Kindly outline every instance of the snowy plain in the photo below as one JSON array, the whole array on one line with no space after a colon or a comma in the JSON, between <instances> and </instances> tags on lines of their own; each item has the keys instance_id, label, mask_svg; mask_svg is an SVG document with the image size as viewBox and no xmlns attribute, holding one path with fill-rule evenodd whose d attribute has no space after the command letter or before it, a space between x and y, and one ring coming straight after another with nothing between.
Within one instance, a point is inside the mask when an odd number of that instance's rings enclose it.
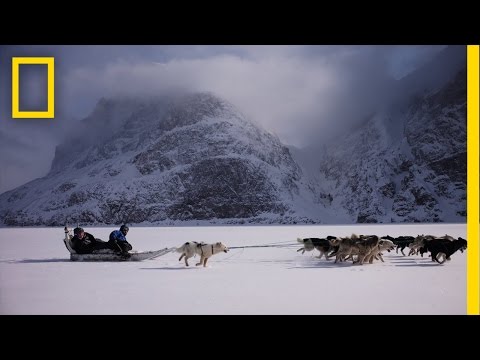
<instances>
[{"instance_id":1,"label":"snowy plain","mask_svg":"<svg viewBox=\"0 0 480 360\"><path fill-rule=\"evenodd\" d=\"M303 226L136 227L132 226L128 235L129 241L137 251L181 246L186 241L222 242L230 247L252 246L274 244L283 247L265 247L237 248L211 257L206 268L194 266L199 257L190 259L190 268L178 260L180 254L173 252L156 259L139 262L72 262L62 240L64 236L63 228L0 228L0 314L341 314L466 314L466 253L455 252L451 260L441 265L433 262L428 257L406 256L393 252L384 254L385 262L376 261L372 264L354 265L350 262L334 264L333 260L317 259L317 250L303 254L296 251L302 246L296 242L297 237L349 236L353 233L399 236L423 234L460 236L466 238L466 224L404 224L370 225ZM114 227L87 227L86 231L105 241Z\"/></svg>"}]
</instances>

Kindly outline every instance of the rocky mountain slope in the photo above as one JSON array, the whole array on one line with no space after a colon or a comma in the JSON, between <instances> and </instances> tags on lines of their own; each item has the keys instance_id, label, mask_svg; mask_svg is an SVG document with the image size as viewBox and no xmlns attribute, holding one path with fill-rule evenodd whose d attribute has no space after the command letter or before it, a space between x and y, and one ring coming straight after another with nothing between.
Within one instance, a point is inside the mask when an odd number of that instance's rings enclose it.
<instances>
[{"instance_id":1,"label":"rocky mountain slope","mask_svg":"<svg viewBox=\"0 0 480 360\"><path fill-rule=\"evenodd\" d=\"M462 69L454 79L441 88L415 97L405 111L380 112L373 115L354 133L327 146L317 172L320 188L332 195L332 207L339 207L347 209L351 222L464 222L466 214L466 72Z\"/></svg>"},{"instance_id":2,"label":"rocky mountain slope","mask_svg":"<svg viewBox=\"0 0 480 360\"><path fill-rule=\"evenodd\" d=\"M0 225L14 226L80 224L218 224L241 223L279 224L286 223L424 222L466 222L466 72L461 60L464 55L460 48L448 48L443 56L397 83L397 102L379 105L379 109L345 135L315 148L290 150L277 138L247 118L230 103L210 93L201 93L146 98L122 97L101 100L89 117L81 121L68 140L57 147L51 170L47 175L0 195ZM433 75L444 68L441 78Z\"/></svg>"},{"instance_id":3,"label":"rocky mountain slope","mask_svg":"<svg viewBox=\"0 0 480 360\"><path fill-rule=\"evenodd\" d=\"M292 159L288 149L278 139L248 120L229 103L208 93L201 93L173 98L129 99L102 100L72 138L57 148L51 171L46 177L38 179L0 196L1 214L5 225L60 225L66 223L98 224L133 223L154 223L179 220L231 219L296 215L297 210L292 201L302 193L299 188L302 171Z\"/></svg>"}]
</instances>

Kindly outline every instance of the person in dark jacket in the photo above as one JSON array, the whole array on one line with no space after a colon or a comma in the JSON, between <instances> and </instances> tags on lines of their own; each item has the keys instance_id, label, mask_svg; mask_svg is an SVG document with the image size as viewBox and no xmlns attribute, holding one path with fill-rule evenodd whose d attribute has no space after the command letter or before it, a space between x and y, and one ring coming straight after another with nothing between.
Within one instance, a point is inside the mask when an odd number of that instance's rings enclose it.
<instances>
[{"instance_id":1,"label":"person in dark jacket","mask_svg":"<svg viewBox=\"0 0 480 360\"><path fill-rule=\"evenodd\" d=\"M127 241L126 236L129 230L128 226L124 224L117 230L111 232L109 238L109 244L110 248L128 258L131 255L127 252L132 249L132 245Z\"/></svg>"},{"instance_id":2,"label":"person in dark jacket","mask_svg":"<svg viewBox=\"0 0 480 360\"><path fill-rule=\"evenodd\" d=\"M108 243L99 239L95 238L92 234L85 232L83 228L78 227L74 229L74 235L71 241L73 249L79 254L86 254L91 253L95 250L108 249L109 245Z\"/></svg>"}]
</instances>

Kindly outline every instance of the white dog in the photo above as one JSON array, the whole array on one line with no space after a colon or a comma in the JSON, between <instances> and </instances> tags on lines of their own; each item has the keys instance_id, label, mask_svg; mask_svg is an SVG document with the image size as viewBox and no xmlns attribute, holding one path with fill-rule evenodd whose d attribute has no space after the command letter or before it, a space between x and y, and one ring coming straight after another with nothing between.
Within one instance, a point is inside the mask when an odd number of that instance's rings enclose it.
<instances>
[{"instance_id":1,"label":"white dog","mask_svg":"<svg viewBox=\"0 0 480 360\"><path fill-rule=\"evenodd\" d=\"M186 266L190 266L189 265L187 260L197 254L201 256L200 261L196 266L201 265L205 267L207 262L210 257L218 253L223 252L227 253L228 249L223 243L219 242L213 244L209 244L193 242L187 242L177 249L177 252L183 253L182 254L179 259L180 262L184 257Z\"/></svg>"}]
</instances>

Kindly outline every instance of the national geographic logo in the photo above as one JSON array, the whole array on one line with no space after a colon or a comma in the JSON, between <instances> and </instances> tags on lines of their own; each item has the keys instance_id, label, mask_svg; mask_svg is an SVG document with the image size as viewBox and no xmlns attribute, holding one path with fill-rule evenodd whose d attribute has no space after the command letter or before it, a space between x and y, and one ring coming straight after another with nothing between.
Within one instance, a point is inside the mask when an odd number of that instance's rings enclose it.
<instances>
[{"instance_id":1,"label":"national geographic logo","mask_svg":"<svg viewBox=\"0 0 480 360\"><path fill-rule=\"evenodd\" d=\"M54 118L54 57L12 57L12 118ZM47 65L47 111L20 111L19 104L20 91L19 82L20 65Z\"/></svg>"}]
</instances>

